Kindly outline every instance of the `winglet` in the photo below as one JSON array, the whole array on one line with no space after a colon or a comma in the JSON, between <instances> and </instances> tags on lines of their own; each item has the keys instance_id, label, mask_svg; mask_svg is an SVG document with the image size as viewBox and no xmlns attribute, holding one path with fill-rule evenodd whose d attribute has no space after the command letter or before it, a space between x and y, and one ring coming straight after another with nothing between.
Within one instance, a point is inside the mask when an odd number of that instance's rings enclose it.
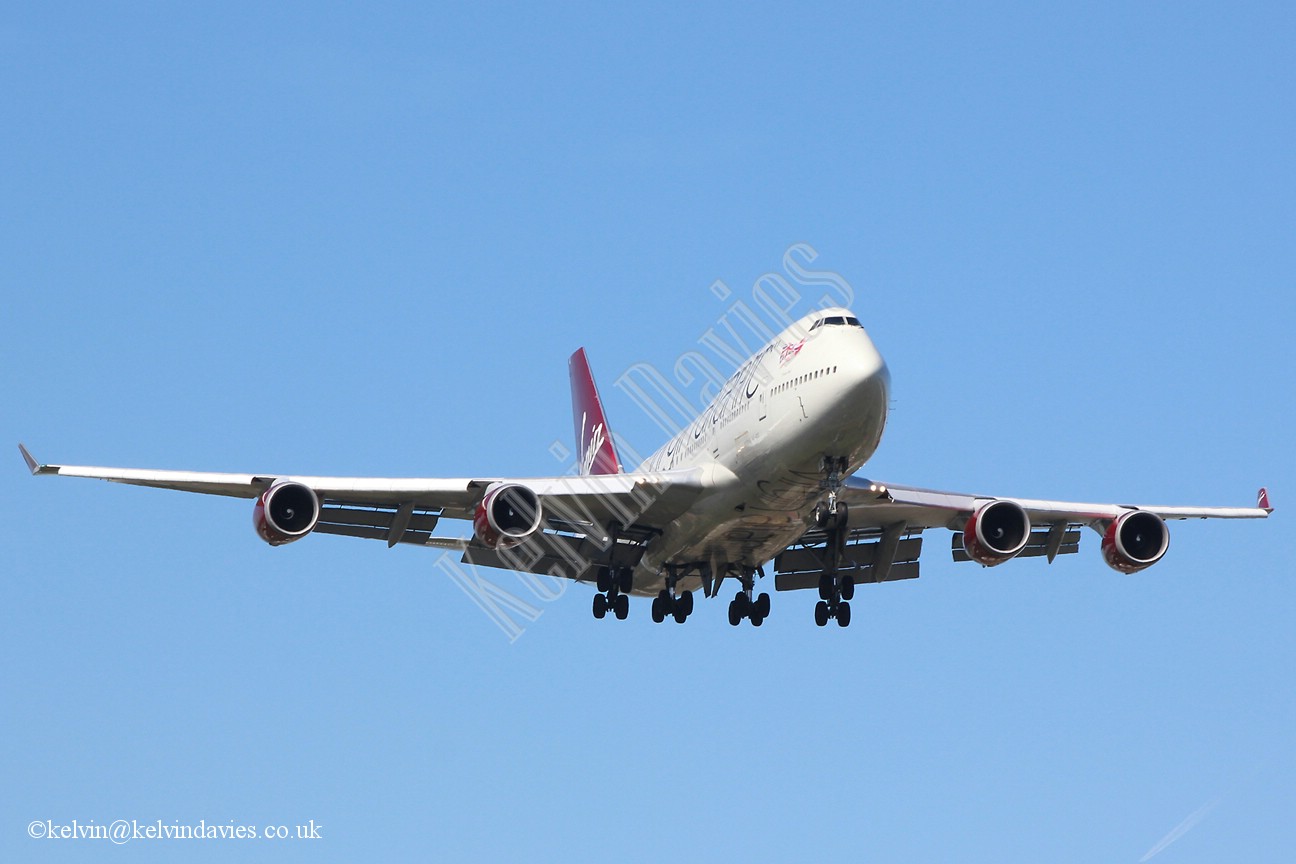
<instances>
[{"instance_id":1,"label":"winglet","mask_svg":"<svg viewBox=\"0 0 1296 864\"><path fill-rule=\"evenodd\" d=\"M1257 507L1266 511L1266 513L1270 513L1274 512L1274 508L1271 505L1267 488L1262 487L1259 491Z\"/></svg>"},{"instance_id":2,"label":"winglet","mask_svg":"<svg viewBox=\"0 0 1296 864\"><path fill-rule=\"evenodd\" d=\"M18 447L31 473L35 475L39 473L40 466L23 444L19 442Z\"/></svg>"},{"instance_id":3,"label":"winglet","mask_svg":"<svg viewBox=\"0 0 1296 864\"><path fill-rule=\"evenodd\" d=\"M59 474L59 466L38 463L22 443L19 443L18 447L29 469L33 475L52 474Z\"/></svg>"},{"instance_id":4,"label":"winglet","mask_svg":"<svg viewBox=\"0 0 1296 864\"><path fill-rule=\"evenodd\" d=\"M622 469L612 440L610 431L584 349L580 348L572 354L569 363L574 426L581 475L600 475L620 473Z\"/></svg>"}]
</instances>

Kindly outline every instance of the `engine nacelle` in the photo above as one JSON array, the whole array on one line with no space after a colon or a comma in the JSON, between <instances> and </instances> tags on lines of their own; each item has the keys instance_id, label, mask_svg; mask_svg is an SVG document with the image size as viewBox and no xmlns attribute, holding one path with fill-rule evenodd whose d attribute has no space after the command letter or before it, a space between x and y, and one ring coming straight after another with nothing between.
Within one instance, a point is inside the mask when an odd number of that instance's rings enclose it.
<instances>
[{"instance_id":1,"label":"engine nacelle","mask_svg":"<svg viewBox=\"0 0 1296 864\"><path fill-rule=\"evenodd\" d=\"M963 545L970 558L985 566L994 566L1010 559L1022 551L1030 538L1031 524L1029 517L1021 506L1011 501L995 500L985 504L972 514L965 526L963 536Z\"/></svg>"},{"instance_id":2,"label":"engine nacelle","mask_svg":"<svg viewBox=\"0 0 1296 864\"><path fill-rule=\"evenodd\" d=\"M510 548L518 545L539 529L541 522L541 508L537 495L526 486L510 483L498 483L489 488L476 509L473 522L475 534L479 541L490 548Z\"/></svg>"},{"instance_id":3,"label":"engine nacelle","mask_svg":"<svg viewBox=\"0 0 1296 864\"><path fill-rule=\"evenodd\" d=\"M258 498L254 509L253 518L255 530L260 537L272 546L282 545L302 538L315 528L321 512L320 501L314 490L303 484L291 481L284 481L273 485Z\"/></svg>"},{"instance_id":4,"label":"engine nacelle","mask_svg":"<svg viewBox=\"0 0 1296 864\"><path fill-rule=\"evenodd\" d=\"M1109 566L1122 573L1133 573L1144 569L1158 562L1165 555L1169 545L1169 529L1162 518L1153 513L1133 510L1124 513L1110 523L1102 542L1102 553Z\"/></svg>"}]
</instances>

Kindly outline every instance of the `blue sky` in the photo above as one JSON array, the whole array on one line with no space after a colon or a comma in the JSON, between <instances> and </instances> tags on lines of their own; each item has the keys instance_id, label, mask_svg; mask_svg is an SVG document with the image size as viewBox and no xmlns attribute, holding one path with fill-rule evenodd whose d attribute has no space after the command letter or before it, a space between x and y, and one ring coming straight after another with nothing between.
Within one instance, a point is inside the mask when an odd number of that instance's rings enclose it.
<instances>
[{"instance_id":1,"label":"blue sky","mask_svg":"<svg viewBox=\"0 0 1296 864\"><path fill-rule=\"evenodd\" d=\"M891 366L896 404L885 441L866 473L881 480L985 493L1150 503L1245 504L1267 482L1280 512L1267 523L1176 523L1167 560L1135 577L1109 571L1091 534L1076 557L983 569L948 561L945 532L931 532L921 580L860 590L850 630L814 628L811 596L778 595L764 628L729 628L723 603L702 603L686 627L653 625L642 602L625 622L593 621L585 585L546 602L492 573L538 613L512 642L446 575L437 552L322 536L273 550L253 536L250 503L29 476L14 450L2 486L0 859L100 861L102 841L37 841L25 836L30 821L323 825L319 841L135 841L122 860L469 859L783 860L800 853L853 860L1290 861L1296 852L1296 711L1290 504L1296 197L1296 14L1290 4L928 4L644 9L221 4L209 11L157 4L49 4L8 11L0 25L0 265L4 431L47 461L206 470L424 476L560 474L551 444L571 441L565 358L585 344L616 432L646 454L665 437L615 381L636 362L669 370L799 242L852 286L858 312Z\"/></svg>"}]
</instances>

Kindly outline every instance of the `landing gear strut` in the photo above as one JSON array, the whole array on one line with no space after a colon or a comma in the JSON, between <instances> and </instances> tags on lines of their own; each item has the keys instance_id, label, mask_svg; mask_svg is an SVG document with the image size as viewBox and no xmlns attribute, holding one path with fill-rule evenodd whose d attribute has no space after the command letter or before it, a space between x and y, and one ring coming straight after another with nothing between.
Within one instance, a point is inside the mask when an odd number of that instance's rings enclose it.
<instances>
[{"instance_id":1,"label":"landing gear strut","mask_svg":"<svg viewBox=\"0 0 1296 864\"><path fill-rule=\"evenodd\" d=\"M737 626L743 618L747 618L754 626L759 627L770 613L770 598L768 593L763 593L754 598L755 568L742 568L739 577L743 586L728 606L728 616L731 626Z\"/></svg>"},{"instance_id":2,"label":"landing gear strut","mask_svg":"<svg viewBox=\"0 0 1296 864\"><path fill-rule=\"evenodd\" d=\"M656 623L662 623L668 615L673 617L676 622L682 624L693 611L693 595L690 590L677 595L676 588L679 576L678 564L667 564L667 585L652 602L652 620Z\"/></svg>"},{"instance_id":3,"label":"landing gear strut","mask_svg":"<svg viewBox=\"0 0 1296 864\"><path fill-rule=\"evenodd\" d=\"M604 618L608 611L612 611L618 620L627 619L629 606L628 592L632 589L633 571L629 568L616 568L605 566L598 569L596 585L598 590L593 599L593 616L598 619Z\"/></svg>"}]
</instances>

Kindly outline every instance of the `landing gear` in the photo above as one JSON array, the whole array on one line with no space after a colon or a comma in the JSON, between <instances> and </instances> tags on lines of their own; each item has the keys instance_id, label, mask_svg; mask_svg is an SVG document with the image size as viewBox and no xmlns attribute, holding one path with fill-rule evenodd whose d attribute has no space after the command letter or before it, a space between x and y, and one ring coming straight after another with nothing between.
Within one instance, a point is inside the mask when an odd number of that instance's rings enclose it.
<instances>
[{"instance_id":1,"label":"landing gear","mask_svg":"<svg viewBox=\"0 0 1296 864\"><path fill-rule=\"evenodd\" d=\"M820 482L820 487L828 492L826 511L826 517L836 517L839 510L838 498L840 491L844 485L848 463L846 457L836 457L824 456L821 463L821 469L826 476ZM821 518L820 513L816 512L817 522ZM820 527L825 527L825 523L820 521Z\"/></svg>"},{"instance_id":2,"label":"landing gear","mask_svg":"<svg viewBox=\"0 0 1296 864\"><path fill-rule=\"evenodd\" d=\"M753 626L760 627L770 612L770 598L768 593L762 593L758 596L754 596L754 584L755 570L751 568L744 568L740 576L744 588L737 592L728 609L728 616L731 626L737 626L743 618L749 619Z\"/></svg>"},{"instance_id":3,"label":"landing gear","mask_svg":"<svg viewBox=\"0 0 1296 864\"><path fill-rule=\"evenodd\" d=\"M823 466L826 476L820 486L828 490L828 501L816 508L814 515L815 523L826 532L824 569L819 581L820 600L816 605L814 614L816 626L825 627L829 619L835 619L841 628L849 625L851 614L849 602L853 598L855 587L853 573L839 573L849 537L849 509L846 503L838 500L838 494L844 483L842 475L846 467L846 459L825 457Z\"/></svg>"},{"instance_id":4,"label":"landing gear","mask_svg":"<svg viewBox=\"0 0 1296 864\"><path fill-rule=\"evenodd\" d=\"M681 624L685 622L693 610L694 605L692 591L686 591L677 595L675 590L678 579L678 565L670 564L667 567L667 587L663 589L653 601L652 608L652 620L656 623L662 623L668 616L673 617L676 622Z\"/></svg>"},{"instance_id":5,"label":"landing gear","mask_svg":"<svg viewBox=\"0 0 1296 864\"><path fill-rule=\"evenodd\" d=\"M596 619L603 619L608 611L612 611L617 620L626 620L629 609L628 592L633 588L633 571L629 568L614 568L605 566L599 569L596 579L596 586L598 590L593 599L593 614Z\"/></svg>"},{"instance_id":6,"label":"landing gear","mask_svg":"<svg viewBox=\"0 0 1296 864\"><path fill-rule=\"evenodd\" d=\"M844 600L821 600L817 602L814 612L815 625L822 627L826 625L829 619L835 619L840 627L846 627L850 624L851 614L850 603Z\"/></svg>"}]
</instances>

